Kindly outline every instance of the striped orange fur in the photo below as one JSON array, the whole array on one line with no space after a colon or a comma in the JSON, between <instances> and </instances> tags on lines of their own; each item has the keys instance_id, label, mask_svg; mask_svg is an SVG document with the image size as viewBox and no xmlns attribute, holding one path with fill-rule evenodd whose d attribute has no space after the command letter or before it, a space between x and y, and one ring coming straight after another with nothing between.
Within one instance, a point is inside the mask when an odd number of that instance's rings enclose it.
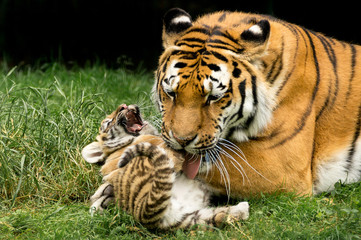
<instances>
[{"instance_id":1,"label":"striped orange fur","mask_svg":"<svg viewBox=\"0 0 361 240\"><path fill-rule=\"evenodd\" d=\"M163 39L164 51L159 60L154 89L154 100L162 115L162 136L169 146L177 150L184 150L202 159L198 177L209 183L215 191L237 197L244 197L279 191L294 191L300 194L315 194L332 189L334 184L338 181L349 183L360 181L361 171L361 146L360 135L361 113L361 46L346 43L269 16L237 12L223 11L204 15L193 21L188 13L180 9L172 9L164 16Z\"/></svg>"}]
</instances>

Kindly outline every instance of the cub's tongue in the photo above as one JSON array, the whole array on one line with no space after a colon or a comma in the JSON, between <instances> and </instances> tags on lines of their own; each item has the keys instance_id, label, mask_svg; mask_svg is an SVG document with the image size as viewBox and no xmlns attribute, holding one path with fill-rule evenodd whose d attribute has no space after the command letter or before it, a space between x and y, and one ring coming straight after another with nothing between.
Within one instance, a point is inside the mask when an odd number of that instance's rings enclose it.
<instances>
[{"instance_id":1,"label":"cub's tongue","mask_svg":"<svg viewBox=\"0 0 361 240\"><path fill-rule=\"evenodd\" d=\"M133 111L128 111L126 114L127 119L126 126L128 131L134 133L136 133L142 130L142 129L145 125L143 123L139 115Z\"/></svg>"},{"instance_id":2,"label":"cub's tongue","mask_svg":"<svg viewBox=\"0 0 361 240\"><path fill-rule=\"evenodd\" d=\"M129 129L133 132L138 132L142 130L143 126L139 124L134 124L130 126L129 125Z\"/></svg>"},{"instance_id":3,"label":"cub's tongue","mask_svg":"<svg viewBox=\"0 0 361 240\"><path fill-rule=\"evenodd\" d=\"M187 154L185 156L185 161L183 162L182 169L185 175L190 179L194 179L198 172L200 165L200 160L201 160L200 156L193 157L195 156L188 154Z\"/></svg>"}]
</instances>

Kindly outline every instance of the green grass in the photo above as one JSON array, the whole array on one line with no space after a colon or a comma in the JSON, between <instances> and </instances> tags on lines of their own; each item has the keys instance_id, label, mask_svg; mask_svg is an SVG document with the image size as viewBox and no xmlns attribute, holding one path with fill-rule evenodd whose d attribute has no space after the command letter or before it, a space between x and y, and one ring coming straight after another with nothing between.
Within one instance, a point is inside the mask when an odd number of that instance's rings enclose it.
<instances>
[{"instance_id":1,"label":"green grass","mask_svg":"<svg viewBox=\"0 0 361 240\"><path fill-rule=\"evenodd\" d=\"M88 164L81 158L80 152L83 147L94 139L98 130L100 120L122 103L138 103L148 119L158 118L151 103L149 93L153 83L153 74L142 70L108 69L101 65L89 67L68 69L55 63L32 68L12 69L2 66L0 71L0 239L136 239L141 238L152 239L156 238L173 239L361 239L361 183L344 186L340 184L330 193L314 197L296 197L291 194L268 195L257 199L250 199L251 212L249 220L235 223L213 231L191 230L186 231L180 230L166 233L158 232L150 232L134 221L132 217L113 207L101 215L97 214L91 215L88 210L88 198L102 181L98 173L99 167Z\"/></svg>"}]
</instances>

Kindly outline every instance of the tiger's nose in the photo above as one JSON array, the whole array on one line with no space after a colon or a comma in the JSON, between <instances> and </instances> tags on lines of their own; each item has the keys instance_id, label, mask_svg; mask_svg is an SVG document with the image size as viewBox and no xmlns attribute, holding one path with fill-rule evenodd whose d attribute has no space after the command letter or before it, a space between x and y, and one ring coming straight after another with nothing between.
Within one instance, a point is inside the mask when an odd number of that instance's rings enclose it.
<instances>
[{"instance_id":1,"label":"tiger's nose","mask_svg":"<svg viewBox=\"0 0 361 240\"><path fill-rule=\"evenodd\" d=\"M174 139L183 147L185 147L191 143L197 136L197 133L195 136L183 138L184 137L179 137L174 134L173 135Z\"/></svg>"}]
</instances>

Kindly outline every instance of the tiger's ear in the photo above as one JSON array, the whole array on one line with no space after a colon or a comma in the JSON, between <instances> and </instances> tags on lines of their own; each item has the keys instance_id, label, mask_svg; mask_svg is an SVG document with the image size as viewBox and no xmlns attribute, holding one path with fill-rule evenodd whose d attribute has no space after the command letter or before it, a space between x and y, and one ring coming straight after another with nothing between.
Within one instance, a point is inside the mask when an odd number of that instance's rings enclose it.
<instances>
[{"instance_id":1,"label":"tiger's ear","mask_svg":"<svg viewBox=\"0 0 361 240\"><path fill-rule=\"evenodd\" d=\"M164 16L163 21L163 32L162 36L163 42L163 47L166 48L174 44L174 43L176 39L179 34L187 29L192 26L192 20L190 15L185 11L179 8L173 8L168 11Z\"/></svg>"},{"instance_id":2,"label":"tiger's ear","mask_svg":"<svg viewBox=\"0 0 361 240\"><path fill-rule=\"evenodd\" d=\"M99 142L94 142L84 147L84 148L81 153L84 159L89 163L102 163L104 160L104 155L101 146Z\"/></svg>"},{"instance_id":3,"label":"tiger's ear","mask_svg":"<svg viewBox=\"0 0 361 240\"><path fill-rule=\"evenodd\" d=\"M252 25L252 26L241 33L241 39L255 46L265 44L267 41L269 37L270 33L270 24L268 20L262 20Z\"/></svg>"}]
</instances>

